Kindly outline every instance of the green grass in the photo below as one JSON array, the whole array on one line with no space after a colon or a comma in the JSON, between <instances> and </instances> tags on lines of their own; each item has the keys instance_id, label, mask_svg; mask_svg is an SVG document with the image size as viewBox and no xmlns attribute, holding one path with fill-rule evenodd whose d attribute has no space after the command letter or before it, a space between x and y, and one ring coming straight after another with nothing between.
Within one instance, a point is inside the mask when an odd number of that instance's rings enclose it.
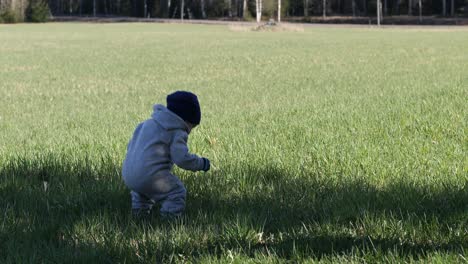
<instances>
[{"instance_id":1,"label":"green grass","mask_svg":"<svg viewBox=\"0 0 468 264\"><path fill-rule=\"evenodd\" d=\"M222 26L139 24L53 24L0 26L0 263L49 262L164 262L265 263L314 261L333 262L403 262L466 263L468 246L468 127L468 29L358 29L306 28L305 32L233 32ZM150 116L153 103L165 103L165 95L177 89L188 89L198 94L202 107L202 124L190 135L190 147L193 152L210 158L217 169L204 174L176 170L188 189L187 211L183 218L174 222L163 222L156 216L148 222L136 222L130 218L129 194L120 177L121 165L128 141L136 125Z\"/></svg>"}]
</instances>

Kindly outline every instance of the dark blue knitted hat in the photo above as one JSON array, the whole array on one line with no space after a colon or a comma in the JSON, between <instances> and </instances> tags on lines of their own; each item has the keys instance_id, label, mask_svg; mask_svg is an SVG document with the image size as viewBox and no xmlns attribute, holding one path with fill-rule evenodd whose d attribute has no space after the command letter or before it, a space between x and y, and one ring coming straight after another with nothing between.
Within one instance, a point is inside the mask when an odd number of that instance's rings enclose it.
<instances>
[{"instance_id":1,"label":"dark blue knitted hat","mask_svg":"<svg viewBox=\"0 0 468 264\"><path fill-rule=\"evenodd\" d=\"M191 92L181 91L177 91L167 96L166 100L168 109L176 114L184 120L191 123L195 125L199 124L201 120L201 112L197 96Z\"/></svg>"}]
</instances>

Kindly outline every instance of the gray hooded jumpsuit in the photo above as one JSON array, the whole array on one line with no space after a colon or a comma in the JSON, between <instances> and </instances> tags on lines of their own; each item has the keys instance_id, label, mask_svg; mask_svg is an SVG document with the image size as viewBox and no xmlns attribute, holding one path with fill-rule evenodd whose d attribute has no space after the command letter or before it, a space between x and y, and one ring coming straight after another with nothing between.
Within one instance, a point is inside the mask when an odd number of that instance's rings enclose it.
<instances>
[{"instance_id":1,"label":"gray hooded jumpsuit","mask_svg":"<svg viewBox=\"0 0 468 264\"><path fill-rule=\"evenodd\" d=\"M127 187L131 190L132 206L133 209L151 209L155 202L161 202L160 214L179 214L183 212L185 208L186 189L180 179L171 173L172 168L174 163L182 169L193 171L199 171L203 169L204 165L204 159L190 153L187 144L189 128L183 119L162 105L155 105L152 117L138 125L128 145L126 157L124 161L122 171L123 179Z\"/></svg>"}]
</instances>

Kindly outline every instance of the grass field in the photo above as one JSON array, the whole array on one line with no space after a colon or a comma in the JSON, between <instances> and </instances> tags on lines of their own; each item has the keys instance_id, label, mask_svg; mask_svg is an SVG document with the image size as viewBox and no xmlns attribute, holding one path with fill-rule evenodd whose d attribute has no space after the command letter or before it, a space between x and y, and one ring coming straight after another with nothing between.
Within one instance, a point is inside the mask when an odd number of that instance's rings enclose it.
<instances>
[{"instance_id":1,"label":"grass field","mask_svg":"<svg viewBox=\"0 0 468 264\"><path fill-rule=\"evenodd\" d=\"M468 32L467 28L427 29L306 28L304 32L232 32L225 26L142 24L52 24L0 26L0 263L77 262L133 263L204 262L224 263L265 262L412 262L467 263L468 253L468 104ZM174 222L162 222L156 214L150 222L135 222L130 215L129 194L120 177L126 145L136 125L150 116L154 102L165 103L165 95L177 89L188 89L198 94L202 107L202 123L190 136L190 151L210 158L217 168L205 174L176 170L188 189L187 211L183 218Z\"/></svg>"}]
</instances>

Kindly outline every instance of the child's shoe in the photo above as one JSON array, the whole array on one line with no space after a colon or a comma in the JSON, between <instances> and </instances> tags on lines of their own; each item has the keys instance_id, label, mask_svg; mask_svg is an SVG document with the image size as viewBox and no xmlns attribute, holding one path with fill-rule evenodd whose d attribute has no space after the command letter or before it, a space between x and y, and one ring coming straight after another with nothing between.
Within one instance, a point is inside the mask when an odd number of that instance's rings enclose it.
<instances>
[{"instance_id":1,"label":"child's shoe","mask_svg":"<svg viewBox=\"0 0 468 264\"><path fill-rule=\"evenodd\" d=\"M182 217L182 213L181 212L179 213L165 213L167 212L163 213L161 211L160 215L161 219L165 221L174 221L181 218Z\"/></svg>"},{"instance_id":2,"label":"child's shoe","mask_svg":"<svg viewBox=\"0 0 468 264\"><path fill-rule=\"evenodd\" d=\"M151 214L151 210L149 209L133 208L132 211L132 217L135 219L140 220L149 219Z\"/></svg>"}]
</instances>

